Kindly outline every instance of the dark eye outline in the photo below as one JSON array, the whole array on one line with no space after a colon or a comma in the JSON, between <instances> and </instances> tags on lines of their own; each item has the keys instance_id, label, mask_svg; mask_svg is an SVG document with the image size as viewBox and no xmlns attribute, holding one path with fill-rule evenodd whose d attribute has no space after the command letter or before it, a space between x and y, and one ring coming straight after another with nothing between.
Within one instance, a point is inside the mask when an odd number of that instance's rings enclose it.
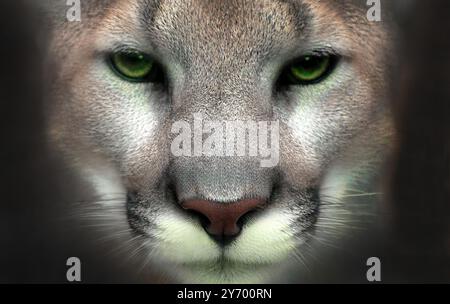
<instances>
[{"instance_id":1,"label":"dark eye outline","mask_svg":"<svg viewBox=\"0 0 450 304\"><path fill-rule=\"evenodd\" d=\"M107 62L112 71L119 77L124 80L129 82L136 83L165 83L165 76L162 68L160 64L150 56L145 53L139 51L133 50L122 50L109 53L107 57ZM131 77L127 75L119 68L115 59L116 55L140 55L152 62L152 66L149 72L145 76L141 77Z\"/></svg>"},{"instance_id":2,"label":"dark eye outline","mask_svg":"<svg viewBox=\"0 0 450 304\"><path fill-rule=\"evenodd\" d=\"M278 77L277 86L281 87L288 86L307 86L317 84L321 82L330 76L335 69L340 59L339 55L327 53L313 53L308 55L304 55L288 63L282 71L279 78ZM292 68L302 63L308 57L318 58L322 58L328 60L327 65L323 73L320 74L320 76L311 80L303 80L296 77L292 72Z\"/></svg>"}]
</instances>

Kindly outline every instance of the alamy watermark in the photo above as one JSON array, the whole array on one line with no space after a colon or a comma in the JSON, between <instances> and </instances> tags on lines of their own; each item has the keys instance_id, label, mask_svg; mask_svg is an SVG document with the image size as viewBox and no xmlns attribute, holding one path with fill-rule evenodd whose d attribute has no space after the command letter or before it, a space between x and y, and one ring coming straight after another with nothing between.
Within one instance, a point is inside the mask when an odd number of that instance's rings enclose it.
<instances>
[{"instance_id":1,"label":"alamy watermark","mask_svg":"<svg viewBox=\"0 0 450 304\"><path fill-rule=\"evenodd\" d=\"M80 0L67 0L65 4L69 7L66 13L66 17L69 22L80 22L81 20L81 4Z\"/></svg>"},{"instance_id":2,"label":"alamy watermark","mask_svg":"<svg viewBox=\"0 0 450 304\"><path fill-rule=\"evenodd\" d=\"M381 282L381 262L379 258L377 257L369 257L366 263L366 266L370 266L366 273L366 277L369 282Z\"/></svg>"},{"instance_id":3,"label":"alamy watermark","mask_svg":"<svg viewBox=\"0 0 450 304\"><path fill-rule=\"evenodd\" d=\"M279 161L279 121L241 121L237 120L231 121L217 121L203 120L203 113L195 113L193 116L193 125L186 121L178 121L173 124L171 130L172 134L177 134L171 144L171 152L176 157L199 157L203 156L212 157L242 157L247 156L260 158L260 167L275 167Z\"/></svg>"},{"instance_id":4,"label":"alamy watermark","mask_svg":"<svg viewBox=\"0 0 450 304\"><path fill-rule=\"evenodd\" d=\"M380 22L381 20L381 0L367 0L366 4L370 7L367 12L367 19L372 22Z\"/></svg>"},{"instance_id":5,"label":"alamy watermark","mask_svg":"<svg viewBox=\"0 0 450 304\"><path fill-rule=\"evenodd\" d=\"M66 278L68 282L81 282L81 262L79 258L77 257L69 257L66 262L66 266L69 266L66 273Z\"/></svg>"}]
</instances>

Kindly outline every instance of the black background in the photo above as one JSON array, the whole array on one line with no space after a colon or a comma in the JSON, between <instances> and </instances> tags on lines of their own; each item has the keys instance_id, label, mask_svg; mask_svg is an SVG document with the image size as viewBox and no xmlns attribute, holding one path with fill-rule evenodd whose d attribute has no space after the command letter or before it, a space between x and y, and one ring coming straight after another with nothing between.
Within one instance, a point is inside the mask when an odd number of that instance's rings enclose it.
<instances>
[{"instance_id":1,"label":"black background","mask_svg":"<svg viewBox=\"0 0 450 304\"><path fill-rule=\"evenodd\" d=\"M393 67L390 82L391 96L399 137L399 145L389 165L389 174L385 178L392 212L389 222L388 239L375 233L353 248L350 255L336 256L335 266L326 266L319 276L311 278L311 282L354 283L367 283L365 276L365 259L375 254L381 258L383 265L382 280L389 283L408 282L422 283L441 282L450 283L450 41L450 2L445 0L420 1L410 10L397 15L400 27L399 46L394 58L398 58L398 67ZM69 200L83 189L67 172L56 155L52 155L44 140L44 108L46 102L51 102L46 95L47 82L53 67L43 64L48 42L47 32L34 12L21 1L0 1L0 103L0 156L0 283L66 283L66 258L76 256L82 260L83 282L125 283L166 282L164 278L136 275L125 265L120 265L105 253L109 250L91 239L90 233L80 229L65 216Z\"/></svg>"}]
</instances>

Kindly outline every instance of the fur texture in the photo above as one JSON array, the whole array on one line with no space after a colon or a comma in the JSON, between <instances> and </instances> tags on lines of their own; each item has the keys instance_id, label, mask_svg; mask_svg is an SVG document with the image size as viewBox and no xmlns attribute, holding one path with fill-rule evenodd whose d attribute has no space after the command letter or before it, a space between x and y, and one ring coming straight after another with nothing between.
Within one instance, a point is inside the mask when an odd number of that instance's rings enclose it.
<instances>
[{"instance_id":1,"label":"fur texture","mask_svg":"<svg viewBox=\"0 0 450 304\"><path fill-rule=\"evenodd\" d=\"M156 268L178 282L250 282L285 281L294 271L305 271L312 259L366 225L376 214L373 197L378 193L374 179L390 141L391 125L384 94L390 47L388 16L383 16L383 22L368 22L365 1L331 1L296 0L234 1L117 0L82 2L82 22L69 23L55 17L51 59L58 65L52 93L56 101L48 111L48 135L71 167L93 187L92 196L78 208L82 216L91 220L118 244L125 248L124 254L141 260L142 269ZM260 168L259 163L250 158L174 158L170 151L172 122L191 119L198 111L211 120L280 120L280 162L275 168ZM198 219L180 208L179 199L199 198L228 202L250 197L261 197L270 200L267 208L255 214L245 223L241 235L227 247L220 247L205 233ZM168 89L156 85L129 83L116 76L105 61L108 53L121 48L133 48L147 53L160 62L168 76ZM294 86L281 90L276 88L277 77L287 63L303 55L322 49L331 50L342 57L334 72L322 82L311 86ZM66 7L54 8L51 14L64 17Z\"/></svg>"}]
</instances>

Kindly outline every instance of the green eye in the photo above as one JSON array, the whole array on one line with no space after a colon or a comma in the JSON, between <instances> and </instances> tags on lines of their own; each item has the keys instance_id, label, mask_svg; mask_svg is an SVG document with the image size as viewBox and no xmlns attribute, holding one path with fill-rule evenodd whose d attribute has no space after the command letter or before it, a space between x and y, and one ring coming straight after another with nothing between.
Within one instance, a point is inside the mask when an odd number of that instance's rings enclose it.
<instances>
[{"instance_id":1,"label":"green eye","mask_svg":"<svg viewBox=\"0 0 450 304\"><path fill-rule=\"evenodd\" d=\"M309 55L301 58L296 62L289 67L287 73L288 73L287 77L290 84L304 84L302 85L312 84L316 83L322 80L327 76L328 76L334 66L335 60L334 56L319 56Z\"/></svg>"},{"instance_id":2,"label":"green eye","mask_svg":"<svg viewBox=\"0 0 450 304\"><path fill-rule=\"evenodd\" d=\"M126 80L134 82L152 82L155 75L155 61L145 54L140 52L134 51L128 51L126 52L117 52L112 54L110 58L111 64L115 72L120 76Z\"/></svg>"}]
</instances>

